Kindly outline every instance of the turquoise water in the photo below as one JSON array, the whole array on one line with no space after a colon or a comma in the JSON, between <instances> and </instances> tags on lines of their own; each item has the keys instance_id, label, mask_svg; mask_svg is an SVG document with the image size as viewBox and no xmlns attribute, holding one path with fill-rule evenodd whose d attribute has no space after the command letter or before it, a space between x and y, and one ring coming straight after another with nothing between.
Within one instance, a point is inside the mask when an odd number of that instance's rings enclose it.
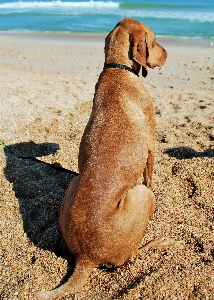
<instances>
[{"instance_id":1,"label":"turquoise water","mask_svg":"<svg viewBox=\"0 0 214 300\"><path fill-rule=\"evenodd\" d=\"M61 0L53 1L48 0L38 1L0 0L0 30L13 31L35 31L58 32L87 33L106 33L110 31L121 18L130 17L138 20L146 24L153 29L156 34L162 36L190 37L208 39L214 40L214 0L199 1L193 0L184 1L162 0L152 0L142 1L136 0L120 1L112 0L92 1L88 0L82 1Z\"/></svg>"}]
</instances>

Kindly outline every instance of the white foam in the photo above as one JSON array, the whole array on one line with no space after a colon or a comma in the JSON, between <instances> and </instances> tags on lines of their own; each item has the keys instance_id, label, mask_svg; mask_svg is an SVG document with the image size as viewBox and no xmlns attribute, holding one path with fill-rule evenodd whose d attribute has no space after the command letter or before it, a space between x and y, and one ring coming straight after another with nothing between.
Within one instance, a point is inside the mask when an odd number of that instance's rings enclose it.
<instances>
[{"instance_id":1,"label":"white foam","mask_svg":"<svg viewBox=\"0 0 214 300\"><path fill-rule=\"evenodd\" d=\"M59 0L55 1L51 1L47 2L43 1L38 1L24 2L26 1L11 2L1 3L0 5L0 9L20 9L47 8L94 8L98 7L99 8L117 8L119 7L119 3L110 1L105 2L101 1L97 1L95 2L91 0L90 1L74 2L63 2Z\"/></svg>"}]
</instances>

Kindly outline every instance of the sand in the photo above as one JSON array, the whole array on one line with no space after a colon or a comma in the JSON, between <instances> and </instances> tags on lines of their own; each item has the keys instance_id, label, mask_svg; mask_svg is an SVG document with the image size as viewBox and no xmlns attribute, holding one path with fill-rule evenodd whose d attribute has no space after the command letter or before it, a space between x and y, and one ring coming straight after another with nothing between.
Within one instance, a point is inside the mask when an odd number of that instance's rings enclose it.
<instances>
[{"instance_id":1,"label":"sand","mask_svg":"<svg viewBox=\"0 0 214 300\"><path fill-rule=\"evenodd\" d=\"M165 250L153 249L146 251L141 247L135 260L119 268L108 270L101 268L95 269L87 283L79 293L65 299L214 299L214 175L214 135L213 128L214 48L207 42L199 44L185 41L161 39L160 43L167 49L169 55L165 66L149 71L147 78L142 80L154 100L157 124L155 134L156 154L153 185L157 206L142 242L142 246L156 237L167 236L179 241L178 245ZM1 33L1 72L0 139L17 155L37 157L46 162L58 164L67 169L78 172L77 161L79 143L90 113L95 85L104 63L104 39L101 35L94 38L63 35L31 35ZM73 258L56 256L61 237L58 221L60 204L72 175L54 170L47 165L9 155L0 147L0 228L1 232L0 291L0 299L33 299L34 292L41 289L52 289L66 280L73 267Z\"/></svg>"}]
</instances>

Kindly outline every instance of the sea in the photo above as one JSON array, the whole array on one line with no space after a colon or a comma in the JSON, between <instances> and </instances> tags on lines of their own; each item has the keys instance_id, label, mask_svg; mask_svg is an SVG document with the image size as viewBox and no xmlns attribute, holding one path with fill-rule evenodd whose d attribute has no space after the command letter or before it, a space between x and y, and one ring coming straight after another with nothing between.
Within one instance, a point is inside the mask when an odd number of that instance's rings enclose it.
<instances>
[{"instance_id":1,"label":"sea","mask_svg":"<svg viewBox=\"0 0 214 300\"><path fill-rule=\"evenodd\" d=\"M157 36L172 37L194 38L199 39L206 39L213 43L214 39L214 0L148 0L144 1L134 0L85 0L81 1L75 0L58 0L54 1L48 0L36 1L18 0L0 0L0 30L14 32L56 32L84 34L107 34L122 18L129 17L138 20L152 28Z\"/></svg>"}]
</instances>

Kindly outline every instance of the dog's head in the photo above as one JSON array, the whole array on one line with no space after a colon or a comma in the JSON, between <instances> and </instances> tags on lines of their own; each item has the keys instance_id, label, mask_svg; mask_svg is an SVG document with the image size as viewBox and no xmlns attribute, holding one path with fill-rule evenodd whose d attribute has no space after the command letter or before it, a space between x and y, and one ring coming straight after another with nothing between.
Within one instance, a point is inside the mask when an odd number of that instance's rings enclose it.
<instances>
[{"instance_id":1,"label":"dog's head","mask_svg":"<svg viewBox=\"0 0 214 300\"><path fill-rule=\"evenodd\" d=\"M167 56L167 51L161 46L157 43L155 35L151 29L138 21L129 18L125 18L118 23L110 34L107 36L106 41L108 44L110 38L115 30L118 32L122 33L123 30L127 32L129 37L129 52L128 54L129 58L142 67L142 74L145 78L147 75L147 67L154 68L157 66L161 67L165 63ZM118 34L114 36L120 36Z\"/></svg>"}]
</instances>

